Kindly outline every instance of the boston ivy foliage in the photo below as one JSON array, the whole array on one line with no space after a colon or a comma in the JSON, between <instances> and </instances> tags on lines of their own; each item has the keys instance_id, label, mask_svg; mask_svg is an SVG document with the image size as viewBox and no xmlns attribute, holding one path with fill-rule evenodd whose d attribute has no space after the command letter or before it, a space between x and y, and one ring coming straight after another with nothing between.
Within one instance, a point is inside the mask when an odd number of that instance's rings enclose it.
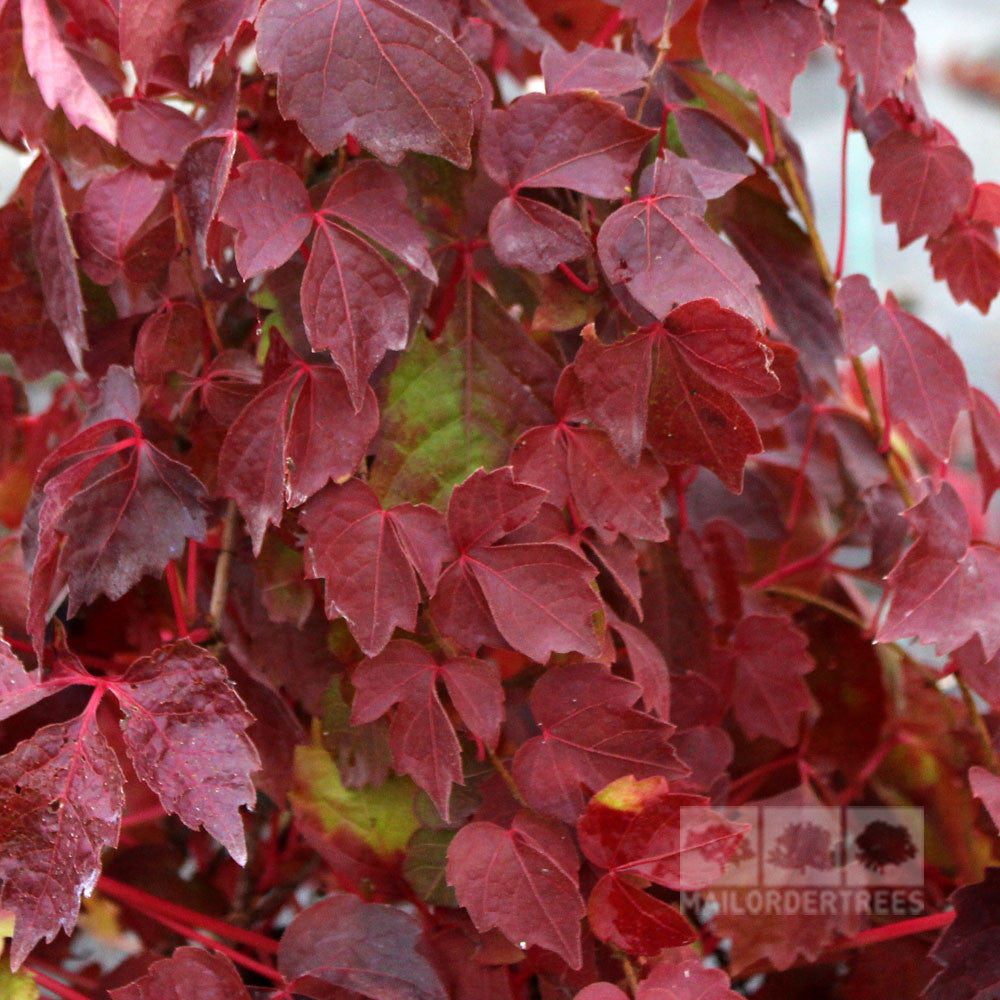
<instances>
[{"instance_id":1,"label":"boston ivy foliage","mask_svg":"<svg viewBox=\"0 0 1000 1000\"><path fill-rule=\"evenodd\" d=\"M376 1000L648 1000L793 996L974 998L997 992L999 768L994 733L1000 694L1000 539L987 507L1000 484L1000 412L943 337L863 275L842 275L843 254L819 242L801 154L785 125L794 80L820 47L839 60L846 129L862 132L872 154L871 187L902 246L923 240L933 277L985 313L1000 289L1000 186L975 180L969 158L921 100L905 0L9 0L0 6L0 134L34 158L0 216L0 519L0 908L11 943L0 996L127 1000L320 1000L357 994ZM746 917L693 904L744 850L748 830L726 806L917 806L926 816L924 913L910 921L844 911Z\"/></svg>"}]
</instances>

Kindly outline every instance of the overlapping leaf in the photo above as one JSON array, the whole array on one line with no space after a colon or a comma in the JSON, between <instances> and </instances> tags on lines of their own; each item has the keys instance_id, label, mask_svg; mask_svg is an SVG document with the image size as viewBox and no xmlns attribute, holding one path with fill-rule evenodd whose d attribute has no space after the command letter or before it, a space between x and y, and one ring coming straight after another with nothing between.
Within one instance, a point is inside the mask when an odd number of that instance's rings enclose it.
<instances>
[{"instance_id":1,"label":"overlapping leaf","mask_svg":"<svg viewBox=\"0 0 1000 1000\"><path fill-rule=\"evenodd\" d=\"M633 708L643 693L638 685L614 676L597 664L573 664L549 669L536 684L530 698L531 711L542 732L523 743L514 758L513 774L528 804L540 812L575 824L589 796L622 776L675 778L687 773L669 741L675 727Z\"/></svg>"},{"instance_id":2,"label":"overlapping leaf","mask_svg":"<svg viewBox=\"0 0 1000 1000\"><path fill-rule=\"evenodd\" d=\"M396 771L409 775L428 792L446 822L449 818L449 801L453 783L463 783L459 744L452 721L441 701L436 684L442 681L454 706L473 735L492 748L497 744L503 713L503 695L498 668L493 663L468 657L453 658L440 663L422 647L409 640L394 640L377 656L364 662L351 677L356 690L352 714L352 724L371 722L385 714L393 705L397 705L388 733Z\"/></svg>"},{"instance_id":3,"label":"overlapping leaf","mask_svg":"<svg viewBox=\"0 0 1000 1000\"><path fill-rule=\"evenodd\" d=\"M597 572L583 556L558 542L502 542L501 536L529 522L545 500L545 491L526 484L515 483L509 466L488 473L478 470L453 491L448 511L448 525L458 557L443 572L429 607L439 629L472 650L482 644L507 645L542 663L554 652L578 651L586 655L596 655L599 648L592 621L602 604L589 585Z\"/></svg>"},{"instance_id":4,"label":"overlapping leaf","mask_svg":"<svg viewBox=\"0 0 1000 1000\"><path fill-rule=\"evenodd\" d=\"M949 456L952 434L959 412L971 405L963 363L948 343L930 327L900 307L890 292L883 306L865 276L852 275L845 278L837 295L837 308L841 311L849 351L856 355L876 345L888 376L888 411L894 418L904 420L913 432L943 461Z\"/></svg>"},{"instance_id":5,"label":"overlapping leaf","mask_svg":"<svg viewBox=\"0 0 1000 1000\"><path fill-rule=\"evenodd\" d=\"M522 808L507 829L490 822L473 822L460 829L448 851L447 879L456 889L457 898L481 932L496 928L512 941L541 946L557 953L574 969L582 964L580 920L586 911L579 890L579 858L567 828Z\"/></svg>"},{"instance_id":6,"label":"overlapping leaf","mask_svg":"<svg viewBox=\"0 0 1000 1000\"><path fill-rule=\"evenodd\" d=\"M179 1000L183 997L196 995L203 1000L250 1000L250 996L231 959L192 947L178 947L170 957L153 963L146 974L130 984L108 991L113 1000Z\"/></svg>"},{"instance_id":7,"label":"overlapping leaf","mask_svg":"<svg viewBox=\"0 0 1000 1000\"><path fill-rule=\"evenodd\" d=\"M756 275L733 248L724 242L703 219L705 200L682 159L669 153L642 172L637 199L610 214L598 234L597 245L600 262L608 281L623 288L652 315L661 319L677 306L697 298L714 298L723 306L746 317L761 329L764 325Z\"/></svg>"},{"instance_id":8,"label":"overlapping leaf","mask_svg":"<svg viewBox=\"0 0 1000 1000\"><path fill-rule=\"evenodd\" d=\"M301 518L307 533L306 563L309 574L325 580L327 614L332 617L342 614L363 651L374 656L384 649L396 627L414 631L420 596L418 577L430 595L436 590L442 564L453 552L441 513L425 505L402 504L385 510L370 487L355 478L341 486L330 487L310 502Z\"/></svg>"},{"instance_id":9,"label":"overlapping leaf","mask_svg":"<svg viewBox=\"0 0 1000 1000\"><path fill-rule=\"evenodd\" d=\"M915 34L912 26L902 9L905 0L847 0L838 5L834 41L843 48L844 58L849 68L864 79L864 105L870 112L888 97L901 90L907 74L911 72L916 61Z\"/></svg>"},{"instance_id":10,"label":"overlapping leaf","mask_svg":"<svg viewBox=\"0 0 1000 1000\"><path fill-rule=\"evenodd\" d=\"M941 653L952 652L977 635L989 660L1000 648L1000 617L997 612L1000 583L1000 553L990 544L971 544L971 530L968 515L960 497L949 483L942 483L937 491L932 492L904 514L918 537L891 572L888 581L892 601L877 636L880 642L915 636L925 643L933 643Z\"/></svg>"},{"instance_id":11,"label":"overlapping leaf","mask_svg":"<svg viewBox=\"0 0 1000 1000\"><path fill-rule=\"evenodd\" d=\"M480 99L481 87L471 61L445 32L406 5L389 0L338 0L305 8L291 0L271 0L257 19L259 60L266 72L278 74L278 98L283 114L298 121L311 142L323 153L333 152L350 132L384 162L397 163L408 150L442 156L461 166L469 166L474 104Z\"/></svg>"},{"instance_id":12,"label":"overlapping leaf","mask_svg":"<svg viewBox=\"0 0 1000 1000\"><path fill-rule=\"evenodd\" d=\"M378 426L378 412L373 390L366 388L362 405L355 411L343 375L331 366L311 365L300 362L288 368L249 402L230 427L219 453L219 482L223 494L235 500L245 518L257 553L268 525L280 523L285 506L297 507L331 480L344 481L357 469Z\"/></svg>"}]
</instances>

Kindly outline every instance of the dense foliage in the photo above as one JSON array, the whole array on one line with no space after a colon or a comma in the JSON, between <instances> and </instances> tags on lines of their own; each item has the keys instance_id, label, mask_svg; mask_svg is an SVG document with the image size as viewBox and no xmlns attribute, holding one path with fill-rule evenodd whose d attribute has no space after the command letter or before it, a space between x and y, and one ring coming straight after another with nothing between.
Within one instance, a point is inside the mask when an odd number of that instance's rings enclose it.
<instances>
[{"instance_id":1,"label":"dense foliage","mask_svg":"<svg viewBox=\"0 0 1000 1000\"><path fill-rule=\"evenodd\" d=\"M902 246L923 239L934 276L985 313L1000 289L1000 186L975 181L970 160L921 102L905 0L9 0L0 7L0 133L35 156L0 217L0 513L0 906L11 941L0 997L135 1000L328 1000L358 993L373 1000L723 1000L729 996L965 999L997 993L999 771L994 733L1000 689L1000 534L986 507L1000 484L1000 410L969 378L947 339L842 263L819 242L800 151L785 128L793 82L817 48L840 61L846 129L862 132L872 152L871 187ZM909 806L924 810L923 915L774 913L744 917L697 904L739 855L749 830L726 809L760 803L793 808ZM873 871L914 853L868 842Z\"/></svg>"}]
</instances>

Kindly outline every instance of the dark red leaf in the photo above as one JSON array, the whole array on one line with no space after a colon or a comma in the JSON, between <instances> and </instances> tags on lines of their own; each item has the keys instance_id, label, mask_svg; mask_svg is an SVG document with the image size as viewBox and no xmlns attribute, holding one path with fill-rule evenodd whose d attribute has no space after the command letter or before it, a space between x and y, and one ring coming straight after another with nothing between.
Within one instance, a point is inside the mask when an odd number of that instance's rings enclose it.
<instances>
[{"instance_id":1,"label":"dark red leaf","mask_svg":"<svg viewBox=\"0 0 1000 1000\"><path fill-rule=\"evenodd\" d=\"M573 92L553 95L530 94L521 97L508 108L493 110L484 124L480 150L483 165L490 176L513 195L522 187L563 187L599 198L618 198L623 194L642 151L654 132L629 120L620 105L604 100L593 93Z\"/></svg>"},{"instance_id":2,"label":"dark red leaf","mask_svg":"<svg viewBox=\"0 0 1000 1000\"><path fill-rule=\"evenodd\" d=\"M807 650L808 638L787 619L779 616L755 614L744 618L737 626L732 640L735 674L732 703L734 715L748 737L767 736L789 747L797 744L800 737L800 721L803 714L814 710L816 705L802 676L816 667Z\"/></svg>"},{"instance_id":3,"label":"dark red leaf","mask_svg":"<svg viewBox=\"0 0 1000 1000\"><path fill-rule=\"evenodd\" d=\"M651 314L660 319L678 305L700 298L714 298L723 306L748 318L759 328L765 327L755 274L732 247L724 242L702 218L706 202L680 157L670 154L645 170L640 183L638 199L610 214L597 235L598 256L607 279L614 285L621 285Z\"/></svg>"},{"instance_id":4,"label":"dark red leaf","mask_svg":"<svg viewBox=\"0 0 1000 1000\"><path fill-rule=\"evenodd\" d=\"M139 85L145 89L151 73L160 57L164 54L171 37L176 31L176 24L183 4L182 0L168 0L164 2L150 2L146 0L122 0L119 12L119 28L120 50L122 58L132 61Z\"/></svg>"},{"instance_id":5,"label":"dark red leaf","mask_svg":"<svg viewBox=\"0 0 1000 1000\"><path fill-rule=\"evenodd\" d=\"M69 933L74 928L82 895L91 891L99 875L101 851L117 843L124 798L122 773L114 754L89 712L74 720L45 726L0 759L0 841L5 845L0 860L0 907L15 914L15 927L10 956L12 967L17 969L41 937L51 942L60 928Z\"/></svg>"},{"instance_id":6,"label":"dark red leaf","mask_svg":"<svg viewBox=\"0 0 1000 1000\"><path fill-rule=\"evenodd\" d=\"M579 858L567 827L522 809L517 813L509 830L488 822L469 823L459 831L448 850L447 877L480 933L495 928L512 941L546 948L559 954L574 969L582 964L579 923L585 911L578 880Z\"/></svg>"},{"instance_id":7,"label":"dark red leaf","mask_svg":"<svg viewBox=\"0 0 1000 1000\"><path fill-rule=\"evenodd\" d=\"M923 236L938 237L948 228L954 215L968 207L974 191L972 162L957 145L942 138L915 135L910 131L899 129L888 134L872 147L873 164L870 181L872 192L882 197L882 220L897 224L900 248Z\"/></svg>"},{"instance_id":8,"label":"dark red leaf","mask_svg":"<svg viewBox=\"0 0 1000 1000\"><path fill-rule=\"evenodd\" d=\"M184 639L137 660L111 687L123 710L122 729L124 743L137 774L155 791L166 810L176 814L192 830L201 826L224 845L237 862L244 865L247 855L240 807L254 805L257 796L249 776L260 767L260 758L245 731L254 720L233 688L220 662L209 652Z\"/></svg>"},{"instance_id":9,"label":"dark red leaf","mask_svg":"<svg viewBox=\"0 0 1000 1000\"><path fill-rule=\"evenodd\" d=\"M207 240L209 228L217 212L226 187L236 148L236 132L232 131L224 136L210 136L197 140L188 147L175 172L173 185L176 197L186 216L202 266L207 267Z\"/></svg>"},{"instance_id":10,"label":"dark red leaf","mask_svg":"<svg viewBox=\"0 0 1000 1000\"><path fill-rule=\"evenodd\" d=\"M331 480L340 482L348 478L359 465L378 426L378 410L373 392L366 388L362 407L355 413L342 375L335 368L299 364L290 368L251 400L230 427L219 453L219 482L222 493L234 499L246 519L255 553L259 553L267 525L280 523L285 506L297 507Z\"/></svg>"},{"instance_id":11,"label":"dark red leaf","mask_svg":"<svg viewBox=\"0 0 1000 1000\"><path fill-rule=\"evenodd\" d=\"M88 344L83 315L83 302L76 265L76 256L66 219L66 214L54 169L50 165L39 180L35 194L32 237L35 255L39 264L39 274L47 313L60 334L73 363L82 370L82 353L87 350ZM43 5L45 0L32 0Z\"/></svg>"},{"instance_id":12,"label":"dark red leaf","mask_svg":"<svg viewBox=\"0 0 1000 1000\"><path fill-rule=\"evenodd\" d=\"M514 776L528 804L539 811L575 824L589 796L623 775L677 777L687 772L678 759L669 741L674 726L632 708L643 693L638 685L614 676L596 664L573 664L549 669L536 684L530 699L532 712L543 733L524 742L513 759Z\"/></svg>"},{"instance_id":13,"label":"dark red leaf","mask_svg":"<svg viewBox=\"0 0 1000 1000\"><path fill-rule=\"evenodd\" d=\"M238 176L228 184L218 206L218 218L238 231L235 246L236 262L242 276L247 280L267 270L277 268L293 255L310 233L313 216L305 187L297 173L284 163L260 160L241 165Z\"/></svg>"},{"instance_id":14,"label":"dark red leaf","mask_svg":"<svg viewBox=\"0 0 1000 1000\"><path fill-rule=\"evenodd\" d=\"M901 419L943 461L949 456L952 432L959 413L971 405L963 363L947 342L926 324L899 307L892 293L888 293L884 307L866 277L852 274L843 280L836 301L843 318L849 353L860 354L872 346L877 346L888 377L888 408L893 419Z\"/></svg>"},{"instance_id":15,"label":"dark red leaf","mask_svg":"<svg viewBox=\"0 0 1000 1000\"><path fill-rule=\"evenodd\" d=\"M0 722L29 707L51 693L42 685L38 669L29 673L14 653L0 630Z\"/></svg>"},{"instance_id":16,"label":"dark red leaf","mask_svg":"<svg viewBox=\"0 0 1000 1000\"><path fill-rule=\"evenodd\" d=\"M552 94L577 90L594 90L603 97L613 97L642 87L649 70L641 59L629 53L595 47L586 42L581 42L573 52L568 52L557 44L548 44L542 53L541 66L547 94ZM659 29L663 24L662 16L659 21Z\"/></svg>"},{"instance_id":17,"label":"dark red leaf","mask_svg":"<svg viewBox=\"0 0 1000 1000\"><path fill-rule=\"evenodd\" d=\"M384 511L372 489L357 479L340 486L330 487L310 502L303 512L302 521L307 533L306 563L309 574L325 580L327 615L343 615L362 649L369 655L376 655L387 645L396 626L413 632L420 596L418 577L433 595L443 562L452 552L442 515L430 507L405 504Z\"/></svg>"},{"instance_id":18,"label":"dark red leaf","mask_svg":"<svg viewBox=\"0 0 1000 1000\"><path fill-rule=\"evenodd\" d=\"M390 725L389 737L395 768L399 773L408 774L430 795L444 820L449 821L449 801L453 783L463 784L459 744L453 725L438 695L437 680L443 680L456 708L470 729L492 747L496 745L503 714L503 692L497 667L485 661L468 658L449 660L439 665L434 657L416 643L406 640L392 641L376 658L365 661L351 676L356 690L352 714L352 724L371 722L385 714L394 705L399 705Z\"/></svg>"},{"instance_id":19,"label":"dark red leaf","mask_svg":"<svg viewBox=\"0 0 1000 1000\"><path fill-rule=\"evenodd\" d=\"M905 516L918 537L887 578L892 601L876 639L885 642L915 636L925 643L934 643L940 653L953 652L974 636L980 637L987 660L1000 650L1000 617L997 613L997 596L1000 592L1000 555L992 545L972 544L968 513L953 486L946 482L906 512Z\"/></svg>"},{"instance_id":20,"label":"dark red leaf","mask_svg":"<svg viewBox=\"0 0 1000 1000\"><path fill-rule=\"evenodd\" d=\"M630 775L608 785L592 798L578 824L581 848L586 857L600 867L621 875L627 873L675 890L688 891L707 887L718 879L748 830L746 824L731 823L708 806L709 800L701 796L672 792L664 777L651 777L638 781Z\"/></svg>"},{"instance_id":21,"label":"dark red leaf","mask_svg":"<svg viewBox=\"0 0 1000 1000\"><path fill-rule=\"evenodd\" d=\"M600 879L592 891L587 904L588 923L596 937L629 954L644 956L655 955L665 948L673 948L688 944L697 939L696 931L677 909L643 891L643 880L633 878L627 875L607 874Z\"/></svg>"},{"instance_id":22,"label":"dark red leaf","mask_svg":"<svg viewBox=\"0 0 1000 1000\"><path fill-rule=\"evenodd\" d=\"M481 87L472 64L451 38L419 14L392 0L338 0L303 11L293 0L271 0L257 19L258 51L262 68L278 75L279 105L286 116L298 120L307 137L323 153L333 152L350 132L380 159L397 164L408 150L442 156L463 167L470 164L469 145L473 127L472 107L480 99Z\"/></svg>"},{"instance_id":23,"label":"dark red leaf","mask_svg":"<svg viewBox=\"0 0 1000 1000\"><path fill-rule=\"evenodd\" d=\"M282 935L278 953L278 968L289 981L291 992L320 1000L334 1000L346 991L376 1000L445 1000L445 992L435 971L418 950L421 939L420 925L413 917L391 906L364 902L355 896L341 894L328 897L300 912Z\"/></svg>"},{"instance_id":24,"label":"dark red leaf","mask_svg":"<svg viewBox=\"0 0 1000 1000\"><path fill-rule=\"evenodd\" d=\"M843 48L845 60L851 71L863 77L865 107L870 112L886 99L900 91L907 75L913 70L916 60L915 34L912 26L902 9L905 0L845 0L837 9L834 41Z\"/></svg>"},{"instance_id":25,"label":"dark red leaf","mask_svg":"<svg viewBox=\"0 0 1000 1000\"><path fill-rule=\"evenodd\" d=\"M250 996L236 968L228 958L192 947L178 947L169 958L155 962L146 974L131 984L108 991L113 1000L182 1000L195 995L201 1000L250 1000Z\"/></svg>"},{"instance_id":26,"label":"dark red leaf","mask_svg":"<svg viewBox=\"0 0 1000 1000\"><path fill-rule=\"evenodd\" d=\"M102 284L109 284L125 271L130 258L142 251L134 242L144 224L158 203L165 186L163 181L155 180L141 170L130 168L104 178L97 178L90 184L84 197L82 213L76 230L80 246L81 266L91 279Z\"/></svg>"},{"instance_id":27,"label":"dark red leaf","mask_svg":"<svg viewBox=\"0 0 1000 1000\"><path fill-rule=\"evenodd\" d=\"M787 117L791 110L791 88L794 80L805 68L809 54L824 42L817 0L707 0L698 24L698 35L706 61L713 72L728 74L744 87L757 93L763 101L781 115Z\"/></svg>"},{"instance_id":28,"label":"dark red leaf","mask_svg":"<svg viewBox=\"0 0 1000 1000\"><path fill-rule=\"evenodd\" d=\"M489 226L490 241L499 261L509 267L521 267L539 273L546 273L562 262L572 261L590 254L591 244L578 222L551 206L530 198L515 195L498 202L490 217Z\"/></svg>"}]
</instances>

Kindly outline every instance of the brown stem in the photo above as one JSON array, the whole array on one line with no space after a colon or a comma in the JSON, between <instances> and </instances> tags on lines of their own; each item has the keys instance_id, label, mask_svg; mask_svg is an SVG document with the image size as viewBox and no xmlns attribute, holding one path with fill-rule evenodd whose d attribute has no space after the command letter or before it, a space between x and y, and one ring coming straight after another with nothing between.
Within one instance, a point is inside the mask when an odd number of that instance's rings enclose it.
<instances>
[{"instance_id":1,"label":"brown stem","mask_svg":"<svg viewBox=\"0 0 1000 1000\"><path fill-rule=\"evenodd\" d=\"M486 745L486 751L492 765L507 786L512 795L520 805L526 806L526 803L513 777L494 750Z\"/></svg>"},{"instance_id":2,"label":"brown stem","mask_svg":"<svg viewBox=\"0 0 1000 1000\"><path fill-rule=\"evenodd\" d=\"M224 609L228 589L233 545L234 546L237 509L234 501L229 501L223 523L220 553L216 564L209 607L209 620L212 628L217 630Z\"/></svg>"},{"instance_id":3,"label":"brown stem","mask_svg":"<svg viewBox=\"0 0 1000 1000\"><path fill-rule=\"evenodd\" d=\"M991 772L995 774L1000 774L1000 765L989 732L971 691L965 681L959 673L954 673L954 677L979 740L984 760Z\"/></svg>"},{"instance_id":4,"label":"brown stem","mask_svg":"<svg viewBox=\"0 0 1000 1000\"><path fill-rule=\"evenodd\" d=\"M224 349L221 340L213 312L198 278L195 272L191 254L191 248L193 240L176 196L173 201L174 217L177 236L182 248L181 255L189 281L199 301L212 343L216 350L221 353Z\"/></svg>"},{"instance_id":5,"label":"brown stem","mask_svg":"<svg viewBox=\"0 0 1000 1000\"><path fill-rule=\"evenodd\" d=\"M795 600L821 608L837 616L863 630L867 629L866 623L858 615L841 605L804 590L794 587L770 586L765 589L766 593L789 598Z\"/></svg>"}]
</instances>

